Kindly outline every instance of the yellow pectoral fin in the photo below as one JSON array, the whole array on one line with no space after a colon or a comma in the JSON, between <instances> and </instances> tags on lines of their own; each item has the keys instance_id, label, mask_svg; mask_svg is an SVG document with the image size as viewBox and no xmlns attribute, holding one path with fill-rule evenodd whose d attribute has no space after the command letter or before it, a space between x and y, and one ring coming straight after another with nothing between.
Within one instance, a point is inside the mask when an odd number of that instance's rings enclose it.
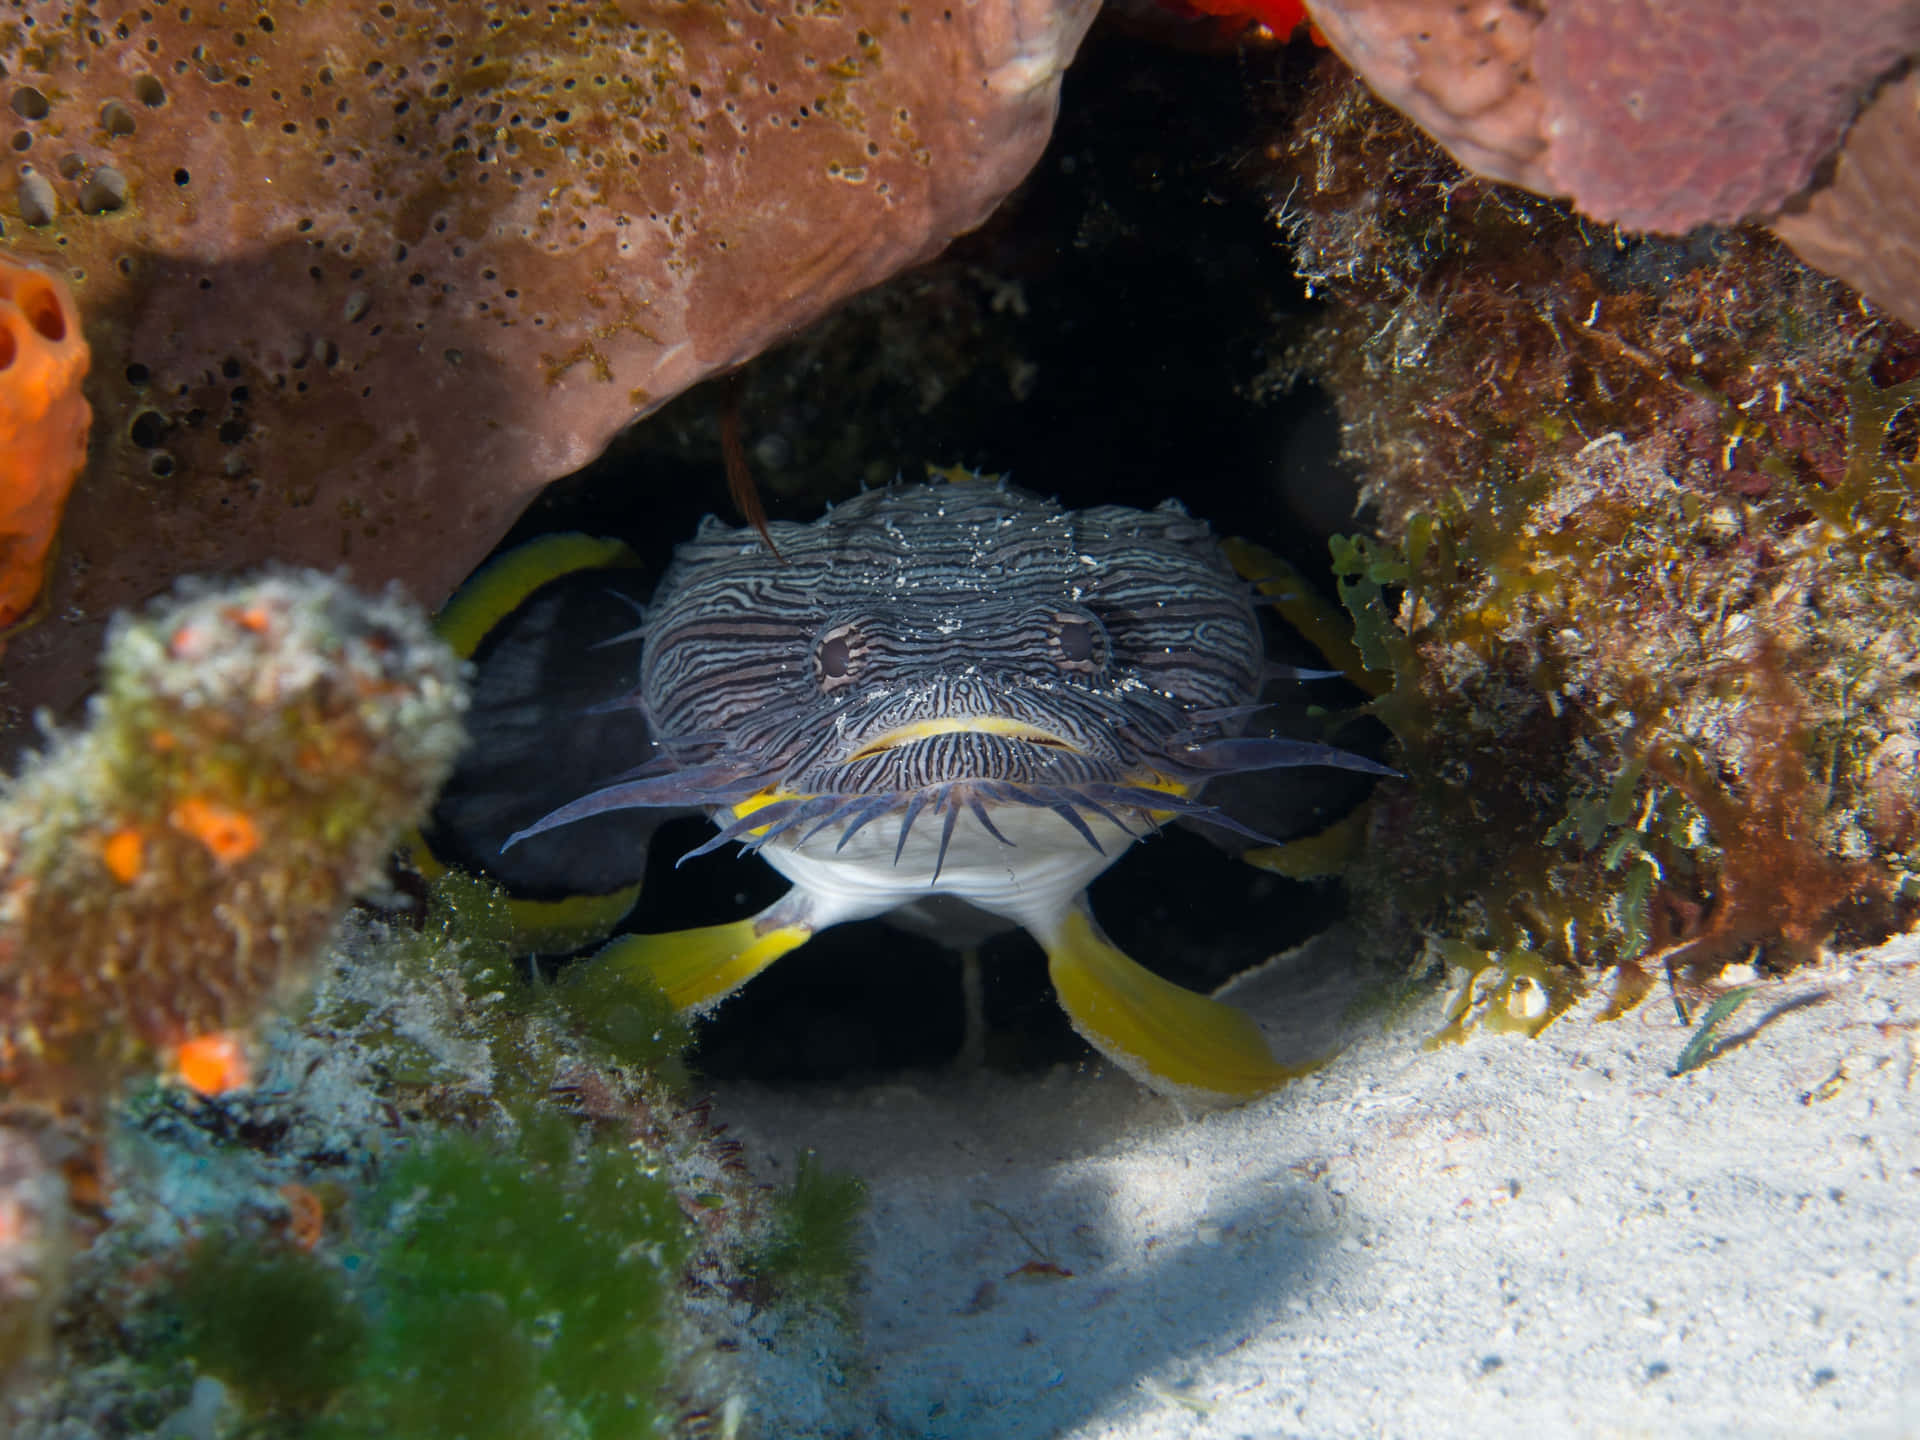
<instances>
[{"instance_id":1,"label":"yellow pectoral fin","mask_svg":"<svg viewBox=\"0 0 1920 1440\"><path fill-rule=\"evenodd\" d=\"M1369 822L1369 806L1363 805L1319 831L1279 845L1249 849L1239 857L1250 865L1299 880L1341 874L1360 852Z\"/></svg>"},{"instance_id":2,"label":"yellow pectoral fin","mask_svg":"<svg viewBox=\"0 0 1920 1440\"><path fill-rule=\"evenodd\" d=\"M1150 1089L1177 1097L1243 1101L1261 1095L1314 1068L1275 1062L1257 1025L1244 1012L1156 977L1109 942L1084 908L1075 908L1045 941L1051 978L1060 1002L1079 1034Z\"/></svg>"},{"instance_id":3,"label":"yellow pectoral fin","mask_svg":"<svg viewBox=\"0 0 1920 1440\"><path fill-rule=\"evenodd\" d=\"M514 927L514 944L529 952L556 953L580 949L602 939L625 919L638 901L642 884L637 882L603 895L581 895L546 901L510 896L507 909Z\"/></svg>"},{"instance_id":4,"label":"yellow pectoral fin","mask_svg":"<svg viewBox=\"0 0 1920 1440\"><path fill-rule=\"evenodd\" d=\"M767 914L731 923L660 934L625 936L605 946L590 963L646 975L663 989L677 1012L700 1012L712 1007L776 960L804 943L815 933L811 926L795 923L767 925Z\"/></svg>"}]
</instances>

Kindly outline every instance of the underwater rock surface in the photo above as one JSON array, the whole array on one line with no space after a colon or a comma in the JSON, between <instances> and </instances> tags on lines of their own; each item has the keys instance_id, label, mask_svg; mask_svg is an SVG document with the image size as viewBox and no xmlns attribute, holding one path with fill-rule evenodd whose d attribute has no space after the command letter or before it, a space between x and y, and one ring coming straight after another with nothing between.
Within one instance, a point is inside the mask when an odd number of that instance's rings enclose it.
<instances>
[{"instance_id":1,"label":"underwater rock surface","mask_svg":"<svg viewBox=\"0 0 1920 1440\"><path fill-rule=\"evenodd\" d=\"M618 429L700 378L733 365L980 222L1037 158L1053 119L1059 75L1096 8L1085 0L998 0L986 5L806 4L793 12L646 3L530 9L493 0L461 5L166 7L105 17L65 0L31 0L0 40L19 181L1 202L7 253L58 267L72 280L95 358L92 397L105 429L67 521L52 623L13 648L5 672L16 726L36 704L69 705L81 691L104 618L186 571L225 571L269 558L352 567L365 582L401 578L433 603L481 559L540 485L589 461Z\"/></svg>"},{"instance_id":2,"label":"underwater rock surface","mask_svg":"<svg viewBox=\"0 0 1920 1440\"><path fill-rule=\"evenodd\" d=\"M1864 102L1920 49L1920 11L1905 0L1880 0L1815 11L1787 0L1687 0L1558 0L1545 7L1520 0L1320 0L1307 6L1320 30L1380 97L1409 115L1468 169L1483 177L1570 199L1582 214L1635 231L1679 234L1701 226L1788 215L1781 231L1808 262L1839 276L1894 313L1919 324L1910 273L1888 275L1886 255L1920 244L1912 213L1919 148L1903 136L1897 165L1875 159L1887 148L1886 122L1847 134ZM1818 171L1835 150L1872 174L1877 198L1868 204ZM1813 227L1797 218L1810 185L1813 206L1830 217ZM1836 210L1850 218L1852 233L1834 223Z\"/></svg>"},{"instance_id":3,"label":"underwater rock surface","mask_svg":"<svg viewBox=\"0 0 1920 1440\"><path fill-rule=\"evenodd\" d=\"M487 886L451 880L388 920L356 916L322 958L311 1002L267 1025L254 1087L205 1100L163 1085L135 1089L115 1113L88 1168L109 1183L77 1194L71 1286L51 1336L58 1368L0 1378L0 1429L16 1440L109 1440L122 1436L468 1436L472 1440L623 1440L670 1435L850 1433L845 1312L859 1184L801 1162L784 1186L754 1184L707 1105L666 1084L685 1033L638 997L571 986L528 991L505 941L505 910ZM34 1178L0 1146L0 1214L20 1214L25 1238L44 1239ZM0 1246L0 1302L36 1300L16 1253L19 1235ZM63 1248L41 1248L42 1270L68 1260Z\"/></svg>"},{"instance_id":4,"label":"underwater rock surface","mask_svg":"<svg viewBox=\"0 0 1920 1440\"><path fill-rule=\"evenodd\" d=\"M1491 999L1502 1023L1537 1029L1569 1001L1571 977L1620 965L1619 1003L1629 1007L1663 971L1702 981L1730 961L1782 972L1837 944L1870 943L1912 923L1916 865L1911 762L1920 714L1920 576L1910 544L1920 507L1913 427L1920 340L1753 229L1706 230L1680 241L1598 235L1564 206L1467 177L1329 62L1274 154L1276 215L1293 235L1301 271L1329 303L1273 379L1314 375L1334 393L1376 527L1335 544L1334 565L1365 667L1386 689L1371 707L1397 733L1415 786L1376 815L1352 878L1384 907L1455 943L1447 963L1497 970L1517 987Z\"/></svg>"}]
</instances>

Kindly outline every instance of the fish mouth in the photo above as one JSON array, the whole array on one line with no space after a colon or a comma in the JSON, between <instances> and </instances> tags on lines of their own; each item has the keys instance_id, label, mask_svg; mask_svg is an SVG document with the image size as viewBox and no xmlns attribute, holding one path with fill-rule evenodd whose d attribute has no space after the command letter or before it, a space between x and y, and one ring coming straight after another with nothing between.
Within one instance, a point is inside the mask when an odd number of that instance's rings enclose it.
<instances>
[{"instance_id":1,"label":"fish mouth","mask_svg":"<svg viewBox=\"0 0 1920 1440\"><path fill-rule=\"evenodd\" d=\"M507 837L507 846L588 816L628 808L706 808L721 829L681 861L737 841L749 853L775 842L798 846L838 827L837 853L857 832L887 816L898 816L897 859L918 816L940 816L940 856L963 810L1006 845L991 816L1003 805L1052 810L1098 853L1106 853L1088 821L1095 817L1134 837L1175 817L1198 818L1269 845L1276 842L1200 799L1198 793L1213 776L1300 765L1334 765L1391 775L1387 767L1320 743L1219 733L1220 716L1201 712L1186 725L1150 726L1118 697L1107 697L1085 724L1057 727L997 710L953 710L904 720L897 695L872 730L828 716L812 716L812 753L803 759L758 755L736 735L682 737L683 752L662 741L662 755Z\"/></svg>"},{"instance_id":2,"label":"fish mouth","mask_svg":"<svg viewBox=\"0 0 1920 1440\"><path fill-rule=\"evenodd\" d=\"M945 717L912 722L891 728L866 740L840 762L848 764L871 759L891 751L943 735L974 734L1085 756L1090 752L1062 735L1025 721L999 715Z\"/></svg>"}]
</instances>

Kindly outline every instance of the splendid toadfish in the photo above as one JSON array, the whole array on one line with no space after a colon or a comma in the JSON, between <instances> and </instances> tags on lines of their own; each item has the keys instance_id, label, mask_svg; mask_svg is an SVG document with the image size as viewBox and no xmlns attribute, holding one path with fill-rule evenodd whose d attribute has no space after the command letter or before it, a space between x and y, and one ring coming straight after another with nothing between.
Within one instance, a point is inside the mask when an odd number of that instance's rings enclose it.
<instances>
[{"instance_id":1,"label":"splendid toadfish","mask_svg":"<svg viewBox=\"0 0 1920 1440\"><path fill-rule=\"evenodd\" d=\"M641 642L638 689L593 711L644 723L648 749L620 773L506 836L508 850L559 828L697 807L719 828L695 854L734 844L761 857L793 883L784 896L758 914L719 926L617 939L592 962L650 976L684 1012L703 1012L821 930L947 896L1024 928L1045 948L1053 987L1076 1031L1150 1088L1186 1099L1242 1100L1263 1093L1298 1072L1276 1061L1250 1016L1160 978L1117 949L1088 908L1087 885L1135 842L1176 817L1202 817L1232 826L1203 796L1212 778L1285 766L1330 766L1386 774L1383 766L1325 744L1242 734L1270 673L1251 588L1230 566L1208 526L1171 501L1149 511L1110 505L1074 511L1001 482L900 484L841 503L813 524L774 523L772 544L709 517L677 554L630 638ZM541 739L561 766L564 736Z\"/></svg>"}]
</instances>

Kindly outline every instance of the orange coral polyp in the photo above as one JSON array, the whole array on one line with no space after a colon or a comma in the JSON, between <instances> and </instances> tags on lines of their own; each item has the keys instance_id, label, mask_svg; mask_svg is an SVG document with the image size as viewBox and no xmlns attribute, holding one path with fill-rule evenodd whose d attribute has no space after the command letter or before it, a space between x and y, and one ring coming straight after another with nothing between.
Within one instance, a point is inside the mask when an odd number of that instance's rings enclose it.
<instances>
[{"instance_id":1,"label":"orange coral polyp","mask_svg":"<svg viewBox=\"0 0 1920 1440\"><path fill-rule=\"evenodd\" d=\"M0 259L0 630L29 619L43 590L49 557L71 487L84 465L91 411L80 389L91 360L74 303L62 280L41 271Z\"/></svg>"},{"instance_id":2,"label":"orange coral polyp","mask_svg":"<svg viewBox=\"0 0 1920 1440\"><path fill-rule=\"evenodd\" d=\"M233 1032L221 1031L189 1039L177 1047L172 1056L171 1070L176 1079L189 1089L202 1096L219 1096L247 1087L251 1082L251 1066L242 1040Z\"/></svg>"},{"instance_id":3,"label":"orange coral polyp","mask_svg":"<svg viewBox=\"0 0 1920 1440\"><path fill-rule=\"evenodd\" d=\"M222 864L236 863L254 853L259 848L259 832L253 821L242 812L195 797L181 801L170 813L169 822L177 829L199 841Z\"/></svg>"},{"instance_id":4,"label":"orange coral polyp","mask_svg":"<svg viewBox=\"0 0 1920 1440\"><path fill-rule=\"evenodd\" d=\"M137 879L144 867L144 839L137 827L125 827L110 834L102 844L102 858L110 873L122 884L130 884Z\"/></svg>"}]
</instances>

